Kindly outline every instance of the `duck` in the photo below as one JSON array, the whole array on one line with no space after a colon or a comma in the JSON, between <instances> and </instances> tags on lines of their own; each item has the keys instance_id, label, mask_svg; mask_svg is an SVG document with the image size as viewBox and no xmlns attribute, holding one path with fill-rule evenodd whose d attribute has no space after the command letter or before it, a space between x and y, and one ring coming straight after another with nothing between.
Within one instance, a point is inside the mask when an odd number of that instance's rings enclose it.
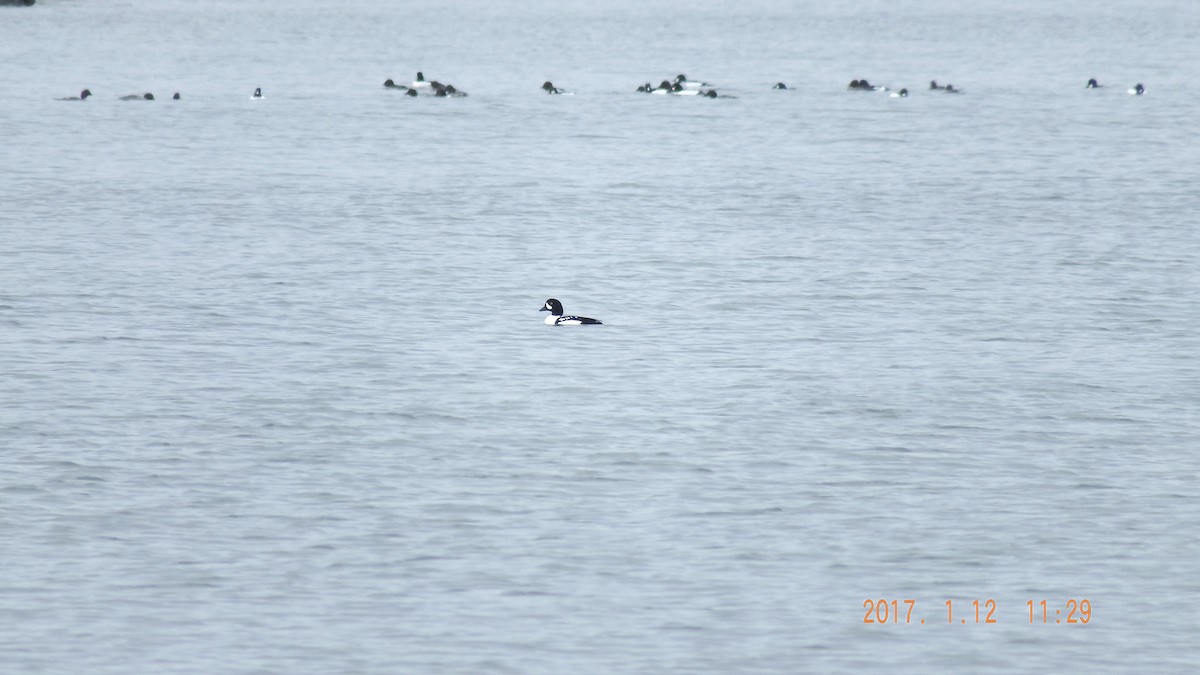
<instances>
[{"instance_id":1,"label":"duck","mask_svg":"<svg viewBox=\"0 0 1200 675\"><path fill-rule=\"evenodd\" d=\"M181 96L179 92L175 92L173 95L172 99L175 100L181 100Z\"/></svg>"},{"instance_id":2,"label":"duck","mask_svg":"<svg viewBox=\"0 0 1200 675\"><path fill-rule=\"evenodd\" d=\"M694 89L698 90L703 87L710 87L713 85L700 81L690 80L683 74L678 74L674 80L674 84L678 84L685 89Z\"/></svg>"},{"instance_id":3,"label":"duck","mask_svg":"<svg viewBox=\"0 0 1200 675\"><path fill-rule=\"evenodd\" d=\"M957 89L951 84L947 84L944 89L944 92L948 94L953 94L962 93L961 90Z\"/></svg>"},{"instance_id":4,"label":"duck","mask_svg":"<svg viewBox=\"0 0 1200 675\"><path fill-rule=\"evenodd\" d=\"M541 88L548 94L561 95L571 95L571 92L555 87L551 81L545 81Z\"/></svg>"},{"instance_id":5,"label":"duck","mask_svg":"<svg viewBox=\"0 0 1200 675\"><path fill-rule=\"evenodd\" d=\"M1085 88L1092 89L1098 88L1102 88L1104 85L1099 84L1095 78L1091 78L1086 82Z\"/></svg>"},{"instance_id":6,"label":"duck","mask_svg":"<svg viewBox=\"0 0 1200 675\"><path fill-rule=\"evenodd\" d=\"M650 93L655 89L650 83L646 83L637 87L636 92L641 93Z\"/></svg>"},{"instance_id":7,"label":"duck","mask_svg":"<svg viewBox=\"0 0 1200 675\"><path fill-rule=\"evenodd\" d=\"M428 82L432 95L436 97L467 97L467 93L459 90L450 84L444 84L438 81L434 80Z\"/></svg>"},{"instance_id":8,"label":"duck","mask_svg":"<svg viewBox=\"0 0 1200 675\"><path fill-rule=\"evenodd\" d=\"M889 96L895 98L908 97L909 93L906 88L902 88L899 92L892 92Z\"/></svg>"},{"instance_id":9,"label":"duck","mask_svg":"<svg viewBox=\"0 0 1200 675\"><path fill-rule=\"evenodd\" d=\"M666 80L663 80L658 87L655 88L650 91L651 94L663 95L672 93L674 85L670 82Z\"/></svg>"},{"instance_id":10,"label":"duck","mask_svg":"<svg viewBox=\"0 0 1200 675\"><path fill-rule=\"evenodd\" d=\"M879 90L887 91L886 87L879 85L872 85L865 79L860 80L854 80L849 84L848 89L852 90L869 91L881 91Z\"/></svg>"},{"instance_id":11,"label":"duck","mask_svg":"<svg viewBox=\"0 0 1200 675\"><path fill-rule=\"evenodd\" d=\"M550 316L545 319L544 324L555 326L562 325L602 325L601 321L592 318L567 315L563 315L563 307L560 301L551 297L545 302L543 306L539 311L546 311L550 312Z\"/></svg>"},{"instance_id":12,"label":"duck","mask_svg":"<svg viewBox=\"0 0 1200 675\"><path fill-rule=\"evenodd\" d=\"M389 78L383 84L384 88L395 89L405 91L409 90L409 87L402 85L396 84L393 80Z\"/></svg>"},{"instance_id":13,"label":"duck","mask_svg":"<svg viewBox=\"0 0 1200 675\"><path fill-rule=\"evenodd\" d=\"M787 90L788 88L786 84L782 82L777 82L771 89L778 90Z\"/></svg>"},{"instance_id":14,"label":"duck","mask_svg":"<svg viewBox=\"0 0 1200 675\"><path fill-rule=\"evenodd\" d=\"M1135 87L1128 90L1127 89L1127 93L1131 95L1143 95L1145 91L1145 87L1139 82Z\"/></svg>"},{"instance_id":15,"label":"duck","mask_svg":"<svg viewBox=\"0 0 1200 675\"><path fill-rule=\"evenodd\" d=\"M264 99L261 88L256 88L250 99Z\"/></svg>"},{"instance_id":16,"label":"duck","mask_svg":"<svg viewBox=\"0 0 1200 675\"><path fill-rule=\"evenodd\" d=\"M70 101L80 101L85 100L93 94L89 89L83 89L78 96L64 97L57 100Z\"/></svg>"},{"instance_id":17,"label":"duck","mask_svg":"<svg viewBox=\"0 0 1200 675\"><path fill-rule=\"evenodd\" d=\"M682 96L693 96L700 95L702 92L698 89L687 89L677 82L678 83L673 84L670 93Z\"/></svg>"},{"instance_id":18,"label":"duck","mask_svg":"<svg viewBox=\"0 0 1200 675\"><path fill-rule=\"evenodd\" d=\"M931 90L944 90L945 88L944 86L940 86L935 80L931 80L929 88Z\"/></svg>"},{"instance_id":19,"label":"duck","mask_svg":"<svg viewBox=\"0 0 1200 675\"><path fill-rule=\"evenodd\" d=\"M133 94L120 97L119 100L125 101L142 100L155 100L153 94L149 93L144 94L140 95Z\"/></svg>"},{"instance_id":20,"label":"duck","mask_svg":"<svg viewBox=\"0 0 1200 675\"><path fill-rule=\"evenodd\" d=\"M416 78L409 88L420 89L430 87L430 83L426 81L422 71L417 71Z\"/></svg>"}]
</instances>

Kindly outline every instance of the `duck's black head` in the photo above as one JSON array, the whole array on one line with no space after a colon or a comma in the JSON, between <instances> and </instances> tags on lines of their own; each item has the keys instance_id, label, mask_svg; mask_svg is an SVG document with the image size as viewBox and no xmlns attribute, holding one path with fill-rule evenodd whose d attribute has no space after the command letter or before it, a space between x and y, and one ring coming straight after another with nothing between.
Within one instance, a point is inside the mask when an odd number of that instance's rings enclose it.
<instances>
[{"instance_id":1,"label":"duck's black head","mask_svg":"<svg viewBox=\"0 0 1200 675\"><path fill-rule=\"evenodd\" d=\"M849 83L848 88L853 89L857 89L861 87L861 83L860 81L856 79L857 80L852 80L850 84Z\"/></svg>"},{"instance_id":2,"label":"duck's black head","mask_svg":"<svg viewBox=\"0 0 1200 675\"><path fill-rule=\"evenodd\" d=\"M418 96L417 90L413 89L408 89L405 93L404 95L407 96L414 97Z\"/></svg>"},{"instance_id":3,"label":"duck's black head","mask_svg":"<svg viewBox=\"0 0 1200 675\"><path fill-rule=\"evenodd\" d=\"M155 99L152 93L146 93L143 95L143 99L148 100L155 100Z\"/></svg>"},{"instance_id":4,"label":"duck's black head","mask_svg":"<svg viewBox=\"0 0 1200 675\"><path fill-rule=\"evenodd\" d=\"M80 97L81 99L85 99L92 95L92 91L91 93L89 89L85 89L81 91Z\"/></svg>"},{"instance_id":5,"label":"duck's black head","mask_svg":"<svg viewBox=\"0 0 1200 675\"><path fill-rule=\"evenodd\" d=\"M256 97L261 97L262 95L261 88L256 88L253 95Z\"/></svg>"},{"instance_id":6,"label":"duck's black head","mask_svg":"<svg viewBox=\"0 0 1200 675\"><path fill-rule=\"evenodd\" d=\"M706 97L711 98L717 98L718 96L717 92L714 90L710 90L702 94Z\"/></svg>"},{"instance_id":7,"label":"duck's black head","mask_svg":"<svg viewBox=\"0 0 1200 675\"><path fill-rule=\"evenodd\" d=\"M389 78L383 83L383 86L388 87L392 87L396 86L393 80Z\"/></svg>"},{"instance_id":8,"label":"duck's black head","mask_svg":"<svg viewBox=\"0 0 1200 675\"><path fill-rule=\"evenodd\" d=\"M550 298L545 302L543 306L539 311L549 311L553 315L563 315L563 308L561 302L554 298Z\"/></svg>"},{"instance_id":9,"label":"duck's black head","mask_svg":"<svg viewBox=\"0 0 1200 675\"><path fill-rule=\"evenodd\" d=\"M548 92L552 92L555 88L550 81L545 81L541 88Z\"/></svg>"},{"instance_id":10,"label":"duck's black head","mask_svg":"<svg viewBox=\"0 0 1200 675\"><path fill-rule=\"evenodd\" d=\"M180 100L181 96L179 92L175 92L173 96L173 100Z\"/></svg>"},{"instance_id":11,"label":"duck's black head","mask_svg":"<svg viewBox=\"0 0 1200 675\"><path fill-rule=\"evenodd\" d=\"M1099 87L1098 81L1094 78L1092 78L1087 81L1086 88L1095 88Z\"/></svg>"},{"instance_id":12,"label":"duck's black head","mask_svg":"<svg viewBox=\"0 0 1200 675\"><path fill-rule=\"evenodd\" d=\"M425 80L423 73L424 72L418 71L416 75L416 81L419 82L424 82Z\"/></svg>"},{"instance_id":13,"label":"duck's black head","mask_svg":"<svg viewBox=\"0 0 1200 675\"><path fill-rule=\"evenodd\" d=\"M772 87L775 89L780 90L784 90L788 89L788 88L785 83L779 82L778 82Z\"/></svg>"}]
</instances>

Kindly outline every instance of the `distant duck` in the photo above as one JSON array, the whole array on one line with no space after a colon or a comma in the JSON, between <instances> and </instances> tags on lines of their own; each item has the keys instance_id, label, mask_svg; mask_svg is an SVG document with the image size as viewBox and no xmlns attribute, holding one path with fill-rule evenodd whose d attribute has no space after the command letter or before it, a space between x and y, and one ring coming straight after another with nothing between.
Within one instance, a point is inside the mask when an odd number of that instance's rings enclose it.
<instances>
[{"instance_id":1,"label":"distant duck","mask_svg":"<svg viewBox=\"0 0 1200 675\"><path fill-rule=\"evenodd\" d=\"M943 90L946 88L939 85L935 80L931 80L929 88L931 90Z\"/></svg>"},{"instance_id":2,"label":"distant duck","mask_svg":"<svg viewBox=\"0 0 1200 675\"><path fill-rule=\"evenodd\" d=\"M179 92L175 92L173 95L172 99L175 100L181 100L181 96Z\"/></svg>"},{"instance_id":3,"label":"distant duck","mask_svg":"<svg viewBox=\"0 0 1200 675\"><path fill-rule=\"evenodd\" d=\"M1127 93L1131 95L1137 95L1139 96L1144 94L1145 90L1144 86L1140 82L1133 88L1127 90Z\"/></svg>"},{"instance_id":4,"label":"distant duck","mask_svg":"<svg viewBox=\"0 0 1200 675\"><path fill-rule=\"evenodd\" d=\"M423 72L418 71L416 75L416 80L409 87L416 89L421 89L426 88L431 86L429 82L426 81Z\"/></svg>"},{"instance_id":5,"label":"distant duck","mask_svg":"<svg viewBox=\"0 0 1200 675\"><path fill-rule=\"evenodd\" d=\"M142 100L155 100L154 95L150 93L146 93L142 95L133 94L120 97L119 100L125 101Z\"/></svg>"},{"instance_id":6,"label":"distant duck","mask_svg":"<svg viewBox=\"0 0 1200 675\"><path fill-rule=\"evenodd\" d=\"M452 84L444 84L438 81L434 80L428 83L430 89L433 96L442 98L449 97L466 97L468 94L457 89Z\"/></svg>"},{"instance_id":7,"label":"distant duck","mask_svg":"<svg viewBox=\"0 0 1200 675\"><path fill-rule=\"evenodd\" d=\"M586 317L563 315L563 306L557 299L551 298L545 301L543 307L538 311L548 311L552 314L545 319L544 324L555 326L562 325L601 325L602 321Z\"/></svg>"},{"instance_id":8,"label":"distant duck","mask_svg":"<svg viewBox=\"0 0 1200 675\"><path fill-rule=\"evenodd\" d=\"M663 80L658 87L655 88L649 93L654 94L663 95L672 93L674 86L670 81Z\"/></svg>"},{"instance_id":9,"label":"distant duck","mask_svg":"<svg viewBox=\"0 0 1200 675\"><path fill-rule=\"evenodd\" d=\"M875 91L886 90L886 87L879 85L872 85L865 79L860 80L853 80L848 87L849 90L868 91Z\"/></svg>"},{"instance_id":10,"label":"distant duck","mask_svg":"<svg viewBox=\"0 0 1200 675\"><path fill-rule=\"evenodd\" d=\"M961 90L957 89L951 84L947 84L944 90L945 93L949 94L953 94L962 93Z\"/></svg>"},{"instance_id":11,"label":"distant duck","mask_svg":"<svg viewBox=\"0 0 1200 675\"><path fill-rule=\"evenodd\" d=\"M383 84L384 88L395 89L405 91L409 90L409 87L402 85L397 85L393 80L389 78Z\"/></svg>"},{"instance_id":12,"label":"distant duck","mask_svg":"<svg viewBox=\"0 0 1200 675\"><path fill-rule=\"evenodd\" d=\"M652 84L647 83L638 86L636 90L639 93L651 93L653 90Z\"/></svg>"},{"instance_id":13,"label":"distant duck","mask_svg":"<svg viewBox=\"0 0 1200 675\"><path fill-rule=\"evenodd\" d=\"M415 89L410 88L405 91L403 95L407 97L418 97L419 95Z\"/></svg>"},{"instance_id":14,"label":"distant duck","mask_svg":"<svg viewBox=\"0 0 1200 675\"><path fill-rule=\"evenodd\" d=\"M85 89L81 91L79 96L66 97L60 98L57 100L70 101L80 101L85 100L93 94L89 89Z\"/></svg>"},{"instance_id":15,"label":"distant duck","mask_svg":"<svg viewBox=\"0 0 1200 675\"><path fill-rule=\"evenodd\" d=\"M908 97L909 93L906 88L902 88L899 92L894 92L890 94L890 97L897 98Z\"/></svg>"},{"instance_id":16,"label":"distant duck","mask_svg":"<svg viewBox=\"0 0 1200 675\"><path fill-rule=\"evenodd\" d=\"M788 88L786 84L782 82L777 82L771 89L778 90L787 90Z\"/></svg>"},{"instance_id":17,"label":"distant duck","mask_svg":"<svg viewBox=\"0 0 1200 675\"><path fill-rule=\"evenodd\" d=\"M264 99L261 88L256 88L252 94L251 99Z\"/></svg>"},{"instance_id":18,"label":"distant duck","mask_svg":"<svg viewBox=\"0 0 1200 675\"><path fill-rule=\"evenodd\" d=\"M701 97L710 98L733 99L738 97L724 94L719 94L715 89L711 89L700 93Z\"/></svg>"},{"instance_id":19,"label":"distant duck","mask_svg":"<svg viewBox=\"0 0 1200 675\"><path fill-rule=\"evenodd\" d=\"M545 81L541 88L548 94L559 95L571 95L572 92L557 88L549 81Z\"/></svg>"},{"instance_id":20,"label":"distant duck","mask_svg":"<svg viewBox=\"0 0 1200 675\"><path fill-rule=\"evenodd\" d=\"M1091 89L1100 88L1104 85L1099 84L1095 78L1092 78L1087 81L1085 88Z\"/></svg>"},{"instance_id":21,"label":"distant duck","mask_svg":"<svg viewBox=\"0 0 1200 675\"><path fill-rule=\"evenodd\" d=\"M690 80L683 74L678 74L674 80L674 84L677 84L686 89L694 89L698 90L703 87L709 87L713 85L700 81Z\"/></svg>"}]
</instances>

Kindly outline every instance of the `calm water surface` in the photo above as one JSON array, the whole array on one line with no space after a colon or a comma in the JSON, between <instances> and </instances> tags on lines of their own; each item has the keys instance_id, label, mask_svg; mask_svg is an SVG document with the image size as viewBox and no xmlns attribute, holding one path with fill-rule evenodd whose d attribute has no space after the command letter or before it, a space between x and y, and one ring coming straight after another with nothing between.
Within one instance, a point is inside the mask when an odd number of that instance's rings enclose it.
<instances>
[{"instance_id":1,"label":"calm water surface","mask_svg":"<svg viewBox=\"0 0 1200 675\"><path fill-rule=\"evenodd\" d=\"M1195 668L1197 619L1200 261L1196 70L1200 7L1193 2L866 2L456 3L41 0L34 8L0 8L0 179L0 670L16 673L775 672L1189 672ZM736 99L636 96L634 87L685 72ZM420 71L470 93L467 99L406 98L379 85ZM865 599L916 600L909 624L864 625ZM548 296L605 327L548 329L537 309ZM913 92L906 100L844 90L860 77ZM1068 600L1087 598L1090 622L1067 626ZM996 601L995 624L976 624L971 601ZM926 91L930 78L965 90L959 97ZM537 87L548 78L576 96L545 96ZM57 101L86 87L96 95L85 103ZM156 102L116 100L151 90Z\"/></svg>"}]
</instances>

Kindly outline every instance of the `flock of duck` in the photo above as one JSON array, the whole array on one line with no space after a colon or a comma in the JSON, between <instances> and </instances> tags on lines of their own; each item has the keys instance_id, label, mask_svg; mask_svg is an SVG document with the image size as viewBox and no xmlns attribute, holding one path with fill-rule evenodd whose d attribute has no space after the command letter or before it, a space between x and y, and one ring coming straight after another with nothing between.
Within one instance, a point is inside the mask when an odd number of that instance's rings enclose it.
<instances>
[{"instance_id":1,"label":"flock of duck","mask_svg":"<svg viewBox=\"0 0 1200 675\"><path fill-rule=\"evenodd\" d=\"M693 96L711 98L737 98L719 93L708 83L687 78L683 73L672 79L665 79L657 86L647 83L637 87L635 92L656 95ZM399 85L389 78L382 84L385 88L400 91L410 97L426 95L436 97L467 97L467 93L458 89L453 84L444 84L436 80L426 80L423 72L418 72L414 81L408 85ZM909 97L909 90L903 87L896 92L885 86L872 84L866 79L855 79L846 87L850 91L887 92L892 97ZM955 88L953 84L940 85L934 80L929 83L928 90L951 94L963 93L961 89ZM552 82L546 80L540 89L551 95L573 95L574 92L556 87ZM154 94L148 92L143 94L131 94L118 97L121 101L155 100ZM83 89L79 96L64 97L58 100L73 101L83 101L94 95L89 89ZM1127 90L1130 95L1142 95L1146 92L1143 84L1139 83ZM1085 88L1096 89L1105 87L1094 78L1087 80ZM254 100L264 98L261 88L256 88L250 98ZM771 88L775 90L788 90L788 86L782 82L777 82ZM180 101L181 95L176 91L171 99Z\"/></svg>"},{"instance_id":2,"label":"flock of duck","mask_svg":"<svg viewBox=\"0 0 1200 675\"><path fill-rule=\"evenodd\" d=\"M661 95L694 96L710 98L732 98L736 97L718 93L710 83L690 79L684 74L679 74L672 79L663 79L657 87L648 82L639 86L634 90L638 93ZM410 85L399 85L389 78L384 83L385 88L400 90L410 97L427 94L439 97L460 97L468 95L452 86L435 81L426 81L422 72L418 72L415 81ZM852 80L846 89L853 91L887 92L893 97L908 97L909 91L906 87L894 92L887 86L872 85L866 78ZM951 94L964 93L952 84L941 85L935 80L930 80L928 90ZM546 81L540 88L549 95L574 95L573 91L557 87L550 81ZM1145 87L1139 83L1127 91L1134 95L1143 95ZM1086 88L1092 89L1104 87L1093 78L1088 80ZM771 88L775 90L789 90L784 82L777 82Z\"/></svg>"},{"instance_id":3,"label":"flock of duck","mask_svg":"<svg viewBox=\"0 0 1200 675\"><path fill-rule=\"evenodd\" d=\"M152 101L156 100L155 96L151 93L147 92L143 94L131 94L118 97L118 100L127 101ZM64 97L57 100L70 101L81 101L86 100L93 95L89 88L81 91L79 96ZM263 99L261 88L256 88L250 98L252 99ZM173 100L181 100L181 96L179 92L175 92L172 97Z\"/></svg>"},{"instance_id":4,"label":"flock of duck","mask_svg":"<svg viewBox=\"0 0 1200 675\"><path fill-rule=\"evenodd\" d=\"M390 78L385 81L383 87L403 91L405 95L413 97L424 94L439 97L467 97L468 93L458 90L453 84L444 84L435 80L427 81L424 76L423 72L418 72L414 81L409 85L398 85Z\"/></svg>"}]
</instances>

